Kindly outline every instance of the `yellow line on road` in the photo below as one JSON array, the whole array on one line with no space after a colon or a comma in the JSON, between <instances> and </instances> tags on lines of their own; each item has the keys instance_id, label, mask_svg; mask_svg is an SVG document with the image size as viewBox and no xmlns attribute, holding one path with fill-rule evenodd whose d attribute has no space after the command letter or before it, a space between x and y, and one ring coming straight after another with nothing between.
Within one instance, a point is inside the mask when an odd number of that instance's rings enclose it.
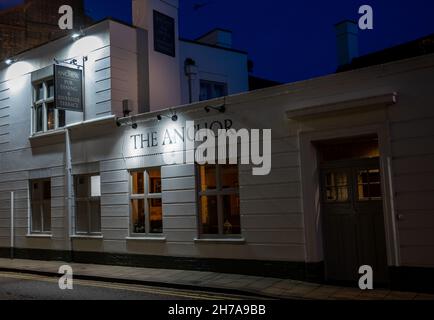
<instances>
[{"instance_id":1,"label":"yellow line on road","mask_svg":"<svg viewBox=\"0 0 434 320\"><path fill-rule=\"evenodd\" d=\"M161 295L178 297L203 300L243 300L243 297L231 295L226 296L216 295L203 292L199 292L195 293L187 291L172 289L167 289L148 287L140 285L130 285L118 283L111 283L86 280L78 280L74 280L74 285L103 288L110 289L127 291ZM21 280L47 282L58 284L58 278L27 274L8 273L0 272L0 278L9 278Z\"/></svg>"}]
</instances>

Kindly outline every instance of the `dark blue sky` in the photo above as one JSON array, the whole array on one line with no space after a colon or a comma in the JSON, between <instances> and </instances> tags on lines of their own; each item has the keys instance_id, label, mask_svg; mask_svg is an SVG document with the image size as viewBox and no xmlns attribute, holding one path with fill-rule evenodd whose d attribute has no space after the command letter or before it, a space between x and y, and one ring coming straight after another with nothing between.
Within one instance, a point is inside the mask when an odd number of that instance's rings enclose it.
<instances>
[{"instance_id":1,"label":"dark blue sky","mask_svg":"<svg viewBox=\"0 0 434 320\"><path fill-rule=\"evenodd\" d=\"M360 31L360 54L368 53L434 33L434 0L428 0L303 0L180 0L180 32L182 37L193 39L215 27L230 29L234 32L234 47L248 52L255 64L254 73L260 76L285 82L300 80L332 72L336 69L336 60L335 37L333 25L343 19L358 19L358 8L365 3L371 5L374 10L374 31ZM131 23L131 2L127 0L85 0L88 12L95 20L111 16ZM209 3L200 10L194 10L194 4ZM1 4L16 2L20 0L0 0Z\"/></svg>"}]
</instances>

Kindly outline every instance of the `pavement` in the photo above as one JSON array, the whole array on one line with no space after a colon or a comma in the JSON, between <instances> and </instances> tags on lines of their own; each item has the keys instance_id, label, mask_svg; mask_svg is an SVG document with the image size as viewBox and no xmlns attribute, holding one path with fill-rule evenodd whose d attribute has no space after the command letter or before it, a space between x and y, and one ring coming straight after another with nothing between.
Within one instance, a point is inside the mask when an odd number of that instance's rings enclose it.
<instances>
[{"instance_id":1,"label":"pavement","mask_svg":"<svg viewBox=\"0 0 434 320\"><path fill-rule=\"evenodd\" d=\"M170 288L181 290L205 291L218 293L248 296L253 299L260 298L276 299L331 300L434 300L434 295L409 292L399 292L382 289L366 291L354 288L331 286L277 278L249 276L233 274L182 270L141 268L73 263L53 261L49 261L0 259L0 272L22 273L50 277L59 277L58 271L60 266L67 265L72 266L74 279L80 280L97 281Z\"/></svg>"}]
</instances>

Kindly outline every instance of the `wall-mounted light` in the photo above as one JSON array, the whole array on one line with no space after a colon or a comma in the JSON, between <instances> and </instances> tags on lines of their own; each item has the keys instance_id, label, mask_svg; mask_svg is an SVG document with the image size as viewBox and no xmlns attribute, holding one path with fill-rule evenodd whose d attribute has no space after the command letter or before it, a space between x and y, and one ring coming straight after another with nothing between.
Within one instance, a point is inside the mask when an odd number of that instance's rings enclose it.
<instances>
[{"instance_id":1,"label":"wall-mounted light","mask_svg":"<svg viewBox=\"0 0 434 320\"><path fill-rule=\"evenodd\" d=\"M83 35L85 35L83 31L80 30L80 31L73 32L71 35L71 37L73 40L77 40L83 37L85 36Z\"/></svg>"},{"instance_id":2,"label":"wall-mounted light","mask_svg":"<svg viewBox=\"0 0 434 320\"><path fill-rule=\"evenodd\" d=\"M9 58L4 61L6 65L11 65L16 62L16 59L12 58Z\"/></svg>"},{"instance_id":3,"label":"wall-mounted light","mask_svg":"<svg viewBox=\"0 0 434 320\"><path fill-rule=\"evenodd\" d=\"M137 121L136 123L132 117L130 122L128 120L124 118L124 119L117 118L116 123L117 127L120 127L118 128L125 126L131 126L131 128L135 130L139 127L138 126Z\"/></svg>"},{"instance_id":4,"label":"wall-mounted light","mask_svg":"<svg viewBox=\"0 0 434 320\"><path fill-rule=\"evenodd\" d=\"M207 106L204 108L207 113L208 113L212 110L215 110L221 113L225 113L226 111L226 106L224 105L220 105L222 106Z\"/></svg>"},{"instance_id":5,"label":"wall-mounted light","mask_svg":"<svg viewBox=\"0 0 434 320\"><path fill-rule=\"evenodd\" d=\"M178 121L179 117L175 114L171 116L162 115L158 115L157 118L157 120L160 121L164 118L162 117L170 119L174 122Z\"/></svg>"}]
</instances>

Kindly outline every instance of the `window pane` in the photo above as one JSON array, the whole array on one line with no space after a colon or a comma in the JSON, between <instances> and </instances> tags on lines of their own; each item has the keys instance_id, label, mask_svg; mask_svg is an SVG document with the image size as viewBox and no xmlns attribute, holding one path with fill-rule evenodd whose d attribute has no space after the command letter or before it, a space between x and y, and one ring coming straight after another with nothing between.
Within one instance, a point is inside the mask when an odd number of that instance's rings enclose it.
<instances>
[{"instance_id":1,"label":"window pane","mask_svg":"<svg viewBox=\"0 0 434 320\"><path fill-rule=\"evenodd\" d=\"M200 175L201 191L203 192L209 190L215 190L216 188L216 166L214 165L203 165L205 166L200 166Z\"/></svg>"},{"instance_id":2,"label":"window pane","mask_svg":"<svg viewBox=\"0 0 434 320\"><path fill-rule=\"evenodd\" d=\"M50 80L46 82L47 90L47 98L55 97L54 96L54 81L52 80Z\"/></svg>"},{"instance_id":3,"label":"window pane","mask_svg":"<svg viewBox=\"0 0 434 320\"><path fill-rule=\"evenodd\" d=\"M161 171L158 169L152 169L148 171L149 179L149 194L159 194L162 192L161 185Z\"/></svg>"},{"instance_id":4,"label":"window pane","mask_svg":"<svg viewBox=\"0 0 434 320\"><path fill-rule=\"evenodd\" d=\"M150 225L150 233L161 233L163 232L162 211L162 203L161 199L149 199L149 203Z\"/></svg>"},{"instance_id":5,"label":"window pane","mask_svg":"<svg viewBox=\"0 0 434 320\"><path fill-rule=\"evenodd\" d=\"M89 231L89 222L87 205L87 201L83 200L77 200L76 203L76 207L75 211L76 217L76 232L79 233L88 233Z\"/></svg>"},{"instance_id":6,"label":"window pane","mask_svg":"<svg viewBox=\"0 0 434 320\"><path fill-rule=\"evenodd\" d=\"M218 219L218 214L217 197L213 196L202 196L200 200L201 202L201 214L202 234L219 234Z\"/></svg>"},{"instance_id":7,"label":"window pane","mask_svg":"<svg viewBox=\"0 0 434 320\"><path fill-rule=\"evenodd\" d=\"M349 199L349 187L348 183L349 183L348 175L344 172L331 172L326 174L325 181L326 186L325 190L326 190L325 200L328 202L347 202Z\"/></svg>"},{"instance_id":8,"label":"window pane","mask_svg":"<svg viewBox=\"0 0 434 320\"><path fill-rule=\"evenodd\" d=\"M43 181L43 199L46 200L51 200L51 182L49 181Z\"/></svg>"},{"instance_id":9,"label":"window pane","mask_svg":"<svg viewBox=\"0 0 434 320\"><path fill-rule=\"evenodd\" d=\"M37 107L36 105L36 117L35 122L36 132L40 132L43 131L43 109L42 105L38 105Z\"/></svg>"},{"instance_id":10,"label":"window pane","mask_svg":"<svg viewBox=\"0 0 434 320\"><path fill-rule=\"evenodd\" d=\"M61 128L65 127L66 121L66 115L65 110L58 110L58 127Z\"/></svg>"},{"instance_id":11,"label":"window pane","mask_svg":"<svg viewBox=\"0 0 434 320\"><path fill-rule=\"evenodd\" d=\"M376 200L381 199L382 195L381 186L381 177L379 168L372 170L368 170L360 171L358 175L358 199L361 201L372 200Z\"/></svg>"},{"instance_id":12,"label":"window pane","mask_svg":"<svg viewBox=\"0 0 434 320\"><path fill-rule=\"evenodd\" d=\"M54 104L52 103L48 104L47 105L47 130L54 130L55 128L55 111Z\"/></svg>"},{"instance_id":13,"label":"window pane","mask_svg":"<svg viewBox=\"0 0 434 320\"><path fill-rule=\"evenodd\" d=\"M238 195L228 195L223 197L223 211L224 215L223 228L223 234L241 234L240 219L240 203Z\"/></svg>"},{"instance_id":14,"label":"window pane","mask_svg":"<svg viewBox=\"0 0 434 320\"><path fill-rule=\"evenodd\" d=\"M133 233L146 233L145 224L145 209L144 200L132 200L131 203L132 221Z\"/></svg>"},{"instance_id":15,"label":"window pane","mask_svg":"<svg viewBox=\"0 0 434 320\"><path fill-rule=\"evenodd\" d=\"M133 172L132 174L131 172L132 182L132 194L144 194L144 172Z\"/></svg>"},{"instance_id":16,"label":"window pane","mask_svg":"<svg viewBox=\"0 0 434 320\"><path fill-rule=\"evenodd\" d=\"M43 232L47 232L51 231L51 182L49 181L44 181L43 184Z\"/></svg>"},{"instance_id":17,"label":"window pane","mask_svg":"<svg viewBox=\"0 0 434 320\"><path fill-rule=\"evenodd\" d=\"M35 201L33 197L32 202L32 206L31 225L31 231L34 233L42 232L41 210L41 204L39 201Z\"/></svg>"},{"instance_id":18,"label":"window pane","mask_svg":"<svg viewBox=\"0 0 434 320\"><path fill-rule=\"evenodd\" d=\"M43 99L44 99L44 94L43 83L42 83L35 85L35 95L36 93L35 101L39 101Z\"/></svg>"},{"instance_id":19,"label":"window pane","mask_svg":"<svg viewBox=\"0 0 434 320\"><path fill-rule=\"evenodd\" d=\"M200 101L212 99L224 96L227 94L227 85L224 83L210 81L202 80L200 83Z\"/></svg>"},{"instance_id":20,"label":"window pane","mask_svg":"<svg viewBox=\"0 0 434 320\"><path fill-rule=\"evenodd\" d=\"M100 176L92 176L91 179L91 197L100 197L101 195L101 187Z\"/></svg>"},{"instance_id":21,"label":"window pane","mask_svg":"<svg viewBox=\"0 0 434 320\"><path fill-rule=\"evenodd\" d=\"M51 201L49 200L44 200L43 203L43 230L44 232L48 232L51 231Z\"/></svg>"},{"instance_id":22,"label":"window pane","mask_svg":"<svg viewBox=\"0 0 434 320\"><path fill-rule=\"evenodd\" d=\"M90 224L91 222L90 228L90 232L93 233L100 233L101 231L101 210L100 201L99 199L97 200L91 200L90 203Z\"/></svg>"},{"instance_id":23,"label":"window pane","mask_svg":"<svg viewBox=\"0 0 434 320\"><path fill-rule=\"evenodd\" d=\"M237 188L239 187L238 178L238 166L236 165L225 165L221 166L221 186L223 189L232 188Z\"/></svg>"},{"instance_id":24,"label":"window pane","mask_svg":"<svg viewBox=\"0 0 434 320\"><path fill-rule=\"evenodd\" d=\"M346 173L340 172L333 172L327 174L327 186L346 186L348 183L348 178Z\"/></svg>"},{"instance_id":25,"label":"window pane","mask_svg":"<svg viewBox=\"0 0 434 320\"><path fill-rule=\"evenodd\" d=\"M212 95L212 88L210 83L206 82L201 82L200 87L200 100L202 101L211 99Z\"/></svg>"},{"instance_id":26,"label":"window pane","mask_svg":"<svg viewBox=\"0 0 434 320\"><path fill-rule=\"evenodd\" d=\"M222 97L226 95L226 86L223 84L215 84L214 87L214 93L213 98L215 98Z\"/></svg>"},{"instance_id":27,"label":"window pane","mask_svg":"<svg viewBox=\"0 0 434 320\"><path fill-rule=\"evenodd\" d=\"M87 198L89 195L89 176L77 176L75 180L76 182L76 197L79 198Z\"/></svg>"}]
</instances>

